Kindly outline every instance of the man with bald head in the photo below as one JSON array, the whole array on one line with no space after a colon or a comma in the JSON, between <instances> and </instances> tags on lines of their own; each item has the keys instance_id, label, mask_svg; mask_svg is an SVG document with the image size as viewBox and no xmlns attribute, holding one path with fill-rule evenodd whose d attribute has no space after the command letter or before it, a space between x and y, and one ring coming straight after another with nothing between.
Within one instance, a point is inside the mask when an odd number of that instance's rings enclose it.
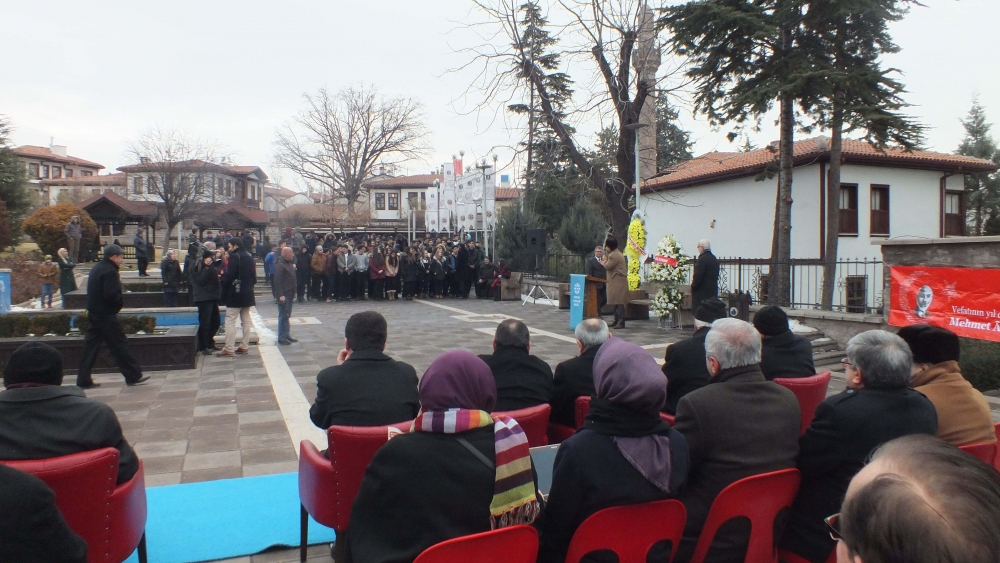
<instances>
[{"instance_id":1,"label":"man with bald head","mask_svg":"<svg viewBox=\"0 0 1000 563\"><path fill-rule=\"evenodd\" d=\"M296 288L296 274L294 260L294 253L291 247L286 246L281 249L281 256L275 261L274 272L274 290L278 300L278 345L288 345L298 341L290 336L290 320Z\"/></svg>"}]
</instances>

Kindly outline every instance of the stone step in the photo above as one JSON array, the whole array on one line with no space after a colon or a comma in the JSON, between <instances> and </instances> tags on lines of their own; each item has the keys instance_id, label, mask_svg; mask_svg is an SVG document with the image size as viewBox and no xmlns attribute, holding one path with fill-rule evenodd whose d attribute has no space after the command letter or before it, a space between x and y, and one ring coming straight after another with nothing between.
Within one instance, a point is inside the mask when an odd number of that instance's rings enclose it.
<instances>
[{"instance_id":1,"label":"stone step","mask_svg":"<svg viewBox=\"0 0 1000 563\"><path fill-rule=\"evenodd\" d=\"M831 351L827 351L816 353L814 353L813 358L816 364L822 363L826 364L835 362L839 364L840 360L845 357L846 353L844 350L835 350Z\"/></svg>"}]
</instances>

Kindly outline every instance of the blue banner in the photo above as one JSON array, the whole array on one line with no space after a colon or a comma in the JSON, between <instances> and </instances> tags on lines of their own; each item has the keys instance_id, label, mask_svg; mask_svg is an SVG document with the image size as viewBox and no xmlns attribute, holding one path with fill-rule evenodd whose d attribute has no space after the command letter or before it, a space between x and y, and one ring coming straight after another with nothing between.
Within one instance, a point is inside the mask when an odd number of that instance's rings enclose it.
<instances>
[{"instance_id":1,"label":"blue banner","mask_svg":"<svg viewBox=\"0 0 1000 563\"><path fill-rule=\"evenodd\" d=\"M579 323L583 321L585 284L586 276L582 274L571 274L570 279L569 295L570 303L570 327L573 331Z\"/></svg>"}]
</instances>

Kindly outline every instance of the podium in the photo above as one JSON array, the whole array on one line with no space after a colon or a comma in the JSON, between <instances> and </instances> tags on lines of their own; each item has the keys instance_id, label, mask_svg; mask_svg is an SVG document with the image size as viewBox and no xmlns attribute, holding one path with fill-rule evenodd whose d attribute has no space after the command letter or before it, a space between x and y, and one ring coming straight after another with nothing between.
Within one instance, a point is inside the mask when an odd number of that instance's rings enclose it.
<instances>
[{"instance_id":1,"label":"podium","mask_svg":"<svg viewBox=\"0 0 1000 563\"><path fill-rule=\"evenodd\" d=\"M606 279L590 276L586 276L585 280L584 318L599 318L598 303L598 291L608 283Z\"/></svg>"}]
</instances>

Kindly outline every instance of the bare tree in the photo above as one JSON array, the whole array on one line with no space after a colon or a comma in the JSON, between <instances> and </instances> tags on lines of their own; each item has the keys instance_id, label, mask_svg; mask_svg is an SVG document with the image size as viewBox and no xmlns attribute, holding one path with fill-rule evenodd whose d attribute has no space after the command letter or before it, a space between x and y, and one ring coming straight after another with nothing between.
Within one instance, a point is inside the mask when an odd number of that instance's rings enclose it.
<instances>
[{"instance_id":1,"label":"bare tree","mask_svg":"<svg viewBox=\"0 0 1000 563\"><path fill-rule=\"evenodd\" d=\"M154 127L129 143L126 150L126 159L133 164L118 168L134 181L137 177L142 190L148 199L157 203L167 225L167 242L178 224L197 215L205 203L212 201L215 173L231 174L220 164L225 158L219 145L213 142L200 140L183 131L161 129ZM126 185L126 190L132 190L134 185Z\"/></svg>"},{"instance_id":2,"label":"bare tree","mask_svg":"<svg viewBox=\"0 0 1000 563\"><path fill-rule=\"evenodd\" d=\"M304 94L307 108L281 128L277 133L275 162L279 165L297 174L310 186L326 195L344 199L352 209L361 194L361 183L370 176L378 165L405 162L424 155L426 136L420 102L406 98L387 98L378 94L374 87L349 87L333 95L321 88L316 95Z\"/></svg>"},{"instance_id":3,"label":"bare tree","mask_svg":"<svg viewBox=\"0 0 1000 563\"><path fill-rule=\"evenodd\" d=\"M558 18L569 21L561 36L580 39L581 43L573 44L573 39L552 48L570 58L589 61L595 76L587 93L563 104L563 111L554 104L559 93L553 91L554 75L563 73L561 69L546 69L544 56L540 57L536 47L526 40L525 23L519 16L521 0L477 0L476 4L499 30L487 38L488 44L470 49L473 59L461 69L474 69L479 73L474 83L486 97L485 105L525 86L533 97L533 111L542 116L561 143L575 166L594 188L604 195L615 236L624 240L634 203L629 202L635 180L635 140L644 107L657 87L656 80L643 71L650 53L640 50L640 29L652 22L652 14L642 0L558 0ZM616 171L603 171L575 137L572 122L596 115L613 121L617 137L615 159ZM501 47L501 42L509 44L509 48Z\"/></svg>"}]
</instances>

